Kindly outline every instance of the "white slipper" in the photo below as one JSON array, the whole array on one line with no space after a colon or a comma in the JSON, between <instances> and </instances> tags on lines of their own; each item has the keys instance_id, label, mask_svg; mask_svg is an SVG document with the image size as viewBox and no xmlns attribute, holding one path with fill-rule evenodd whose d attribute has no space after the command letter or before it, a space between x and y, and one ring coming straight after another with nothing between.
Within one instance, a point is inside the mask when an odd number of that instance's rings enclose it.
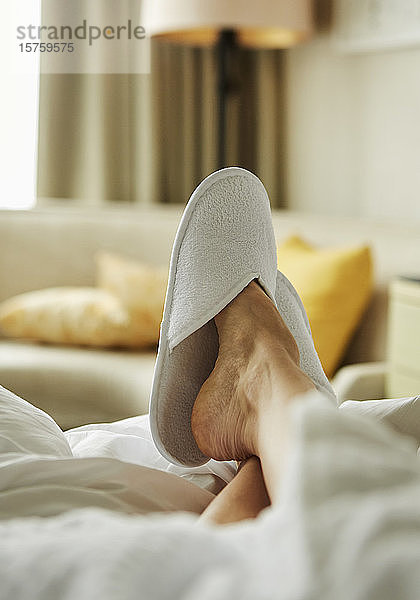
<instances>
[{"instance_id":1,"label":"white slipper","mask_svg":"<svg viewBox=\"0 0 420 600\"><path fill-rule=\"evenodd\" d=\"M277 275L276 247L268 197L263 184L254 174L237 167L230 167L213 173L196 188L187 205L176 235L170 265L169 278L150 402L150 426L156 447L167 460L179 465L198 466L210 460L198 448L191 430L191 412L199 390L212 371L218 354L218 336L213 318L255 278L269 297L278 307L282 316L295 338L301 354L301 365L319 389L334 397L334 393L325 376L313 346L308 322L302 305L293 287L282 274Z\"/></svg>"}]
</instances>

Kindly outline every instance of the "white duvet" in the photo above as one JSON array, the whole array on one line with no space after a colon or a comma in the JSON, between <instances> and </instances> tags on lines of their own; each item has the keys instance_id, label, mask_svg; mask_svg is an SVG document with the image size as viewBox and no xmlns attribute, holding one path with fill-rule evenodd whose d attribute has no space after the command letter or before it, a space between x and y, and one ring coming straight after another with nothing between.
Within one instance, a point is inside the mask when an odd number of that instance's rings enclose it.
<instances>
[{"instance_id":1,"label":"white duvet","mask_svg":"<svg viewBox=\"0 0 420 600\"><path fill-rule=\"evenodd\" d=\"M0 389L0 517L0 598L9 600L92 599L244 600L249 599L395 600L420 599L420 471L415 438L404 437L366 417L334 409L317 393L308 394L293 405L294 442L288 459L279 504L265 511L256 521L220 528L200 526L195 515L185 513L148 516L132 514L156 502L157 510L174 510L183 503L193 512L200 512L213 494L165 470L149 445L147 422L143 419L120 422L113 434L109 426L92 426L63 435L51 419ZM407 423L418 422L419 403L413 398L402 407ZM232 465L210 465L210 473L226 480L232 475ZM149 461L157 460L161 472L144 467L147 452ZM83 500L93 508L82 508Z\"/></svg>"}]
</instances>

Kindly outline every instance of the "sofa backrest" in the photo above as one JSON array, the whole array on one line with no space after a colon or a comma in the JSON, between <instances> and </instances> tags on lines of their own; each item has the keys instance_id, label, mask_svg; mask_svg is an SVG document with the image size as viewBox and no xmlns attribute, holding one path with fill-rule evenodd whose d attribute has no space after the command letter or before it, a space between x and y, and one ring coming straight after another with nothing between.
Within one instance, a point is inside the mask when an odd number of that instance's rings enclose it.
<instances>
[{"instance_id":1,"label":"sofa backrest","mask_svg":"<svg viewBox=\"0 0 420 600\"><path fill-rule=\"evenodd\" d=\"M167 264L182 208L178 207L90 209L77 210L59 207L55 209L41 209L29 211L5 211L0 213L0 301L22 292L56 286L89 286L95 283L95 254L102 249L120 253L156 265ZM351 343L344 363L384 360L386 348L387 286L391 278L400 274L420 274L420 228L410 223L401 224L331 217L286 211L273 211L273 222L278 242L294 232L318 246L370 244L373 250L375 265L376 287L373 299Z\"/></svg>"}]
</instances>

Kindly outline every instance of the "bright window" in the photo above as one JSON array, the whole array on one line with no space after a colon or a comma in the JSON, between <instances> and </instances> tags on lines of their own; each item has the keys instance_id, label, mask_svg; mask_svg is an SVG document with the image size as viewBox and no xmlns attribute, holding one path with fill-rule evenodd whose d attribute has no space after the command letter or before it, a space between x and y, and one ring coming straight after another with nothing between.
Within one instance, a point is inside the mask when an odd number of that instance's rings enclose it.
<instances>
[{"instance_id":1,"label":"bright window","mask_svg":"<svg viewBox=\"0 0 420 600\"><path fill-rule=\"evenodd\" d=\"M0 97L0 209L26 209L34 206L36 198L37 133L39 96L39 55L34 55L29 68L27 59L23 70L20 66L16 54L19 42L16 36L16 27L27 22L38 23L40 13L40 0L32 0L21 4L15 0L2 1L0 19L5 25L4 30L5 34L0 41L0 58L2 85ZM24 4L26 10L17 10L18 5L21 9Z\"/></svg>"}]
</instances>

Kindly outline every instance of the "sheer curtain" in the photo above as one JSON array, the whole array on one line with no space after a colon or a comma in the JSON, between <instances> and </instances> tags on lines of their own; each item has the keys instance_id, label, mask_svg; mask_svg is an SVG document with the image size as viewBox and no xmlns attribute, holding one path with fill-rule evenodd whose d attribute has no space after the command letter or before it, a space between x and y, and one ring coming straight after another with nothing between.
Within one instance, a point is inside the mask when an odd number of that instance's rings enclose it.
<instances>
[{"instance_id":1,"label":"sheer curtain","mask_svg":"<svg viewBox=\"0 0 420 600\"><path fill-rule=\"evenodd\" d=\"M116 57L111 41L102 44L99 56L95 55L98 41L91 46L76 41L78 55L77 72L43 73L40 80L40 106L38 195L41 204L46 199L80 200L86 205L99 205L107 201L127 201L150 198L151 169L150 162L150 73L137 73L136 64L140 47L135 41L124 38L118 48L118 59L110 69L110 64ZM43 1L43 23L63 23L71 19L74 26L86 19L89 24L102 27L105 23L116 27L130 22L135 26L140 24L140 3L136 0L72 0L71 15L64 16L68 8L67 0Z\"/></svg>"}]
</instances>

